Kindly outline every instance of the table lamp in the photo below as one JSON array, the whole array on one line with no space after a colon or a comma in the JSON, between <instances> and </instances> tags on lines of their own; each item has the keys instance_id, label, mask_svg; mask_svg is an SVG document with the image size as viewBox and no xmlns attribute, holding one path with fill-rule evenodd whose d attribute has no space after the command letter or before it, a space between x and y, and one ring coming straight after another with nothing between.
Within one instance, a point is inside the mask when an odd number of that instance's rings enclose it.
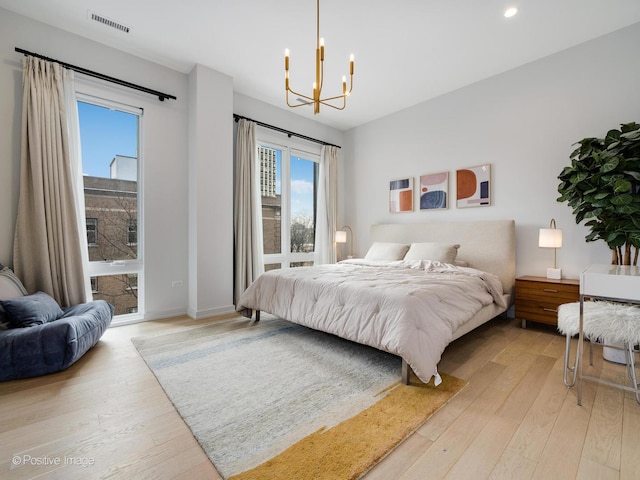
<instances>
[{"instance_id":1,"label":"table lamp","mask_svg":"<svg viewBox=\"0 0 640 480\"><path fill-rule=\"evenodd\" d=\"M548 229L539 229L539 247L546 248L554 248L554 264L553 268L547 268L547 272L546 277L549 279L561 279L562 276L561 269L557 268L557 248L562 248L562 230L556 228L556 224L555 219L552 218Z\"/></svg>"},{"instance_id":2,"label":"table lamp","mask_svg":"<svg viewBox=\"0 0 640 480\"><path fill-rule=\"evenodd\" d=\"M353 248L353 234L351 228L347 226L343 226L341 229L336 231L335 236L335 243L347 243L347 229L350 234L350 246L349 251L348 249L349 254L346 258L352 258Z\"/></svg>"}]
</instances>

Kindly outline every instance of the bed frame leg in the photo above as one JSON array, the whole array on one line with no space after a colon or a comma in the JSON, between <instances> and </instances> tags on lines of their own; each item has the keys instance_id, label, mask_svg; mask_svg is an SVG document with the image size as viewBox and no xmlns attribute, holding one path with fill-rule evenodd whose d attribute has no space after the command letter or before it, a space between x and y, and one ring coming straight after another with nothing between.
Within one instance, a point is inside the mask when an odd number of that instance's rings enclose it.
<instances>
[{"instance_id":1,"label":"bed frame leg","mask_svg":"<svg viewBox=\"0 0 640 480\"><path fill-rule=\"evenodd\" d=\"M260 310L255 310L255 321L258 322L260 321Z\"/></svg>"},{"instance_id":2,"label":"bed frame leg","mask_svg":"<svg viewBox=\"0 0 640 480\"><path fill-rule=\"evenodd\" d=\"M402 382L405 386L410 384L409 377L410 379L410 368L406 360L402 359Z\"/></svg>"}]
</instances>

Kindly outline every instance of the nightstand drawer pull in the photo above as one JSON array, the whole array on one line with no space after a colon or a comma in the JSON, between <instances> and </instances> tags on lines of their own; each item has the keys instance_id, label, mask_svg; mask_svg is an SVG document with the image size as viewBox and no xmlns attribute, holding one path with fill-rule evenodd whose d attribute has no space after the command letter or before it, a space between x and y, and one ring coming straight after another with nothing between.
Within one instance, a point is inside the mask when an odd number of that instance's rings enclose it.
<instances>
[{"instance_id":1,"label":"nightstand drawer pull","mask_svg":"<svg viewBox=\"0 0 640 480\"><path fill-rule=\"evenodd\" d=\"M543 308L542 309L543 311L557 313L557 309Z\"/></svg>"},{"instance_id":2,"label":"nightstand drawer pull","mask_svg":"<svg viewBox=\"0 0 640 480\"><path fill-rule=\"evenodd\" d=\"M554 293L558 293L558 290L552 289L543 289L544 292Z\"/></svg>"}]
</instances>

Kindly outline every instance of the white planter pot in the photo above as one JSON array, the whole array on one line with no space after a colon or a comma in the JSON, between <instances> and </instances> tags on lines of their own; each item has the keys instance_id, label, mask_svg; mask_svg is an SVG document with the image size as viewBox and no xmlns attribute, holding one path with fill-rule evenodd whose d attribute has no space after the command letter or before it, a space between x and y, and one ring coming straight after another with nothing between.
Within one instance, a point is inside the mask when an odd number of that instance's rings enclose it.
<instances>
[{"instance_id":1,"label":"white planter pot","mask_svg":"<svg viewBox=\"0 0 640 480\"><path fill-rule=\"evenodd\" d=\"M621 364L626 364L626 359L624 350L621 350L605 346L603 348L603 358L611 362ZM624 344L620 343L621 344L611 344L620 348L624 348Z\"/></svg>"}]
</instances>

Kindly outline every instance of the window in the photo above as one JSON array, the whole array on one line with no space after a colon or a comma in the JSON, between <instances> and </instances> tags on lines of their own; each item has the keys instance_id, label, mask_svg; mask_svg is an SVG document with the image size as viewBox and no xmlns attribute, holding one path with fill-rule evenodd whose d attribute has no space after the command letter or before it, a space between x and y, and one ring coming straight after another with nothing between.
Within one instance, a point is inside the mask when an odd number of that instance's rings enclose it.
<instances>
[{"instance_id":1,"label":"window","mask_svg":"<svg viewBox=\"0 0 640 480\"><path fill-rule=\"evenodd\" d=\"M98 230L97 231L98 225L98 220L95 218L86 218L86 226L87 240L88 246L97 246Z\"/></svg>"},{"instance_id":2,"label":"window","mask_svg":"<svg viewBox=\"0 0 640 480\"><path fill-rule=\"evenodd\" d=\"M117 316L133 312L143 312L141 299L138 294L138 288L143 282L142 275L143 269L141 231L137 228L142 226L142 192L139 172L141 168L142 157L139 146L142 113L140 109L105 100L78 94L78 109L80 129L85 208L89 249L89 272L94 299L103 299L114 305L117 324Z\"/></svg>"},{"instance_id":3,"label":"window","mask_svg":"<svg viewBox=\"0 0 640 480\"><path fill-rule=\"evenodd\" d=\"M260 173L262 208L264 260L266 270L313 265L315 246L316 202L318 170L318 164L320 157L320 149L318 145L299 142L289 138L284 145L281 139L275 139L265 132L259 133L257 159L260 165Z\"/></svg>"}]
</instances>

